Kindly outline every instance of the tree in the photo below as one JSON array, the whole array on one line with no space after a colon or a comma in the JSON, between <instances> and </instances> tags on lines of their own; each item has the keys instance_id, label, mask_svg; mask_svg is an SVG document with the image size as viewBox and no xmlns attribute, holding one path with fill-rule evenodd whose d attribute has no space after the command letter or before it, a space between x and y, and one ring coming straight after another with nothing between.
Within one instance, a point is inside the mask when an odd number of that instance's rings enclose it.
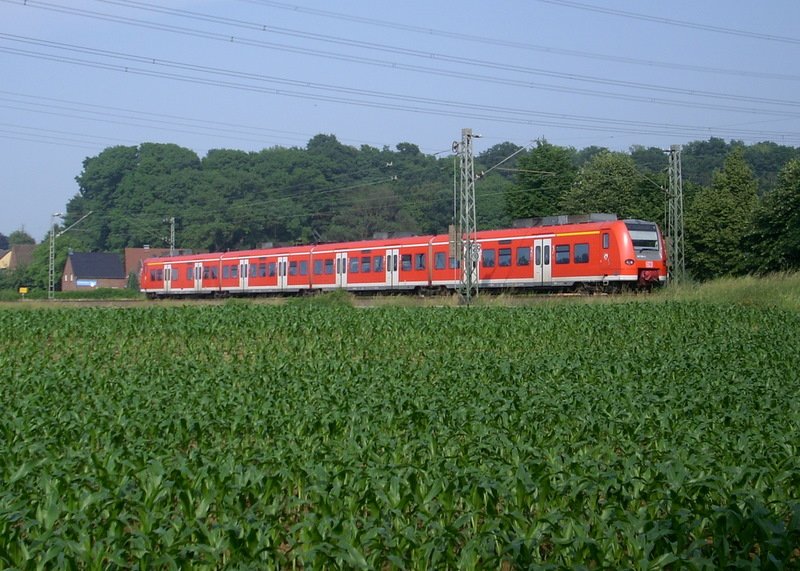
<instances>
[{"instance_id":1,"label":"tree","mask_svg":"<svg viewBox=\"0 0 800 571\"><path fill-rule=\"evenodd\" d=\"M9 249L9 242L8 238L5 234L1 233L0 234L0 250L5 250Z\"/></svg>"},{"instance_id":2,"label":"tree","mask_svg":"<svg viewBox=\"0 0 800 571\"><path fill-rule=\"evenodd\" d=\"M543 139L537 141L537 146L518 160L517 166L518 170L517 185L506 193L506 203L509 216L514 219L549 216L560 213L560 202L563 195L572 187L578 169L574 166L575 154L574 149L555 146Z\"/></svg>"},{"instance_id":3,"label":"tree","mask_svg":"<svg viewBox=\"0 0 800 571\"><path fill-rule=\"evenodd\" d=\"M775 190L766 196L756 211L751 238L753 242L751 265L756 271L800 270L800 159L792 159L780 172Z\"/></svg>"},{"instance_id":4,"label":"tree","mask_svg":"<svg viewBox=\"0 0 800 571\"><path fill-rule=\"evenodd\" d=\"M742 147L734 147L726 159L722 169L714 172L711 186L702 189L695 197L686 213L685 221L686 231L686 255L687 265L692 274L699 279L708 279L719 276L742 274L746 269L747 257L744 252L744 238L749 230L757 200L757 183L744 159Z\"/></svg>"},{"instance_id":5,"label":"tree","mask_svg":"<svg viewBox=\"0 0 800 571\"><path fill-rule=\"evenodd\" d=\"M15 245L30 244L35 244L36 240L23 230L16 230L9 235L7 239L8 245L10 247Z\"/></svg>"},{"instance_id":6,"label":"tree","mask_svg":"<svg viewBox=\"0 0 800 571\"><path fill-rule=\"evenodd\" d=\"M633 145L630 149L630 154L634 161L640 171L647 171L653 173L660 173L667 170L669 161L667 154L662 149L655 147L651 147L647 148L640 145Z\"/></svg>"},{"instance_id":7,"label":"tree","mask_svg":"<svg viewBox=\"0 0 800 571\"><path fill-rule=\"evenodd\" d=\"M504 142L492 146L475 157L476 171L498 168L494 172L509 180L514 180L516 177L514 172L518 165L519 158L523 155L519 152L524 148L510 142Z\"/></svg>"},{"instance_id":8,"label":"tree","mask_svg":"<svg viewBox=\"0 0 800 571\"><path fill-rule=\"evenodd\" d=\"M636 189L641 189L641 177L632 158L624 153L605 151L595 155L579 171L570 189L561 196L560 207L564 213L579 214L596 212L607 213L614 213L623 218L642 218L647 216L648 209Z\"/></svg>"}]
</instances>

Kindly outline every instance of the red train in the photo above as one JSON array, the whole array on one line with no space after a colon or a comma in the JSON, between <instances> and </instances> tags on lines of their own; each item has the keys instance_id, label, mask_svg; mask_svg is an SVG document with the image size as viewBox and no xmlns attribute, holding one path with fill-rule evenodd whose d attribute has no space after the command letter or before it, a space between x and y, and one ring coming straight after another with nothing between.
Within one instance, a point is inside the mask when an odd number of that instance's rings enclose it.
<instances>
[{"instance_id":1,"label":"red train","mask_svg":"<svg viewBox=\"0 0 800 571\"><path fill-rule=\"evenodd\" d=\"M402 290L448 290L460 286L462 270L452 253L448 234L358 241L152 258L145 260L140 277L141 291L151 297L168 296L236 295L317 291L339 289L379 292ZM612 291L624 288L646 288L665 283L667 276L665 244L656 223L639 220L603 220L578 223L573 222L477 232L475 236L481 250L475 261L480 288L563 289L581 287Z\"/></svg>"}]
</instances>

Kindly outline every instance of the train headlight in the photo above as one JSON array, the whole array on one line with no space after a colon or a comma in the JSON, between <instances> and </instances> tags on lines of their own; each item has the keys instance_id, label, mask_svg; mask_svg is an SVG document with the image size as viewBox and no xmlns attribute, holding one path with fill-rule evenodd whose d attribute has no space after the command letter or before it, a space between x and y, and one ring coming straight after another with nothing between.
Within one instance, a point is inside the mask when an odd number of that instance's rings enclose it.
<instances>
[{"instance_id":1,"label":"train headlight","mask_svg":"<svg viewBox=\"0 0 800 571\"><path fill-rule=\"evenodd\" d=\"M634 265L635 261L632 259L626 259L625 262L626 265L630 266Z\"/></svg>"}]
</instances>

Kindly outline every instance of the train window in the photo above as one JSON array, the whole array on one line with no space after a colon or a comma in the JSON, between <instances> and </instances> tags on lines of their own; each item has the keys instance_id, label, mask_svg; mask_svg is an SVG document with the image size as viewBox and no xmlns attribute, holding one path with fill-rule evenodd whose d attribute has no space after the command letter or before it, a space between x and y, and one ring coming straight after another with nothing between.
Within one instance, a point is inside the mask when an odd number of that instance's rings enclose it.
<instances>
[{"instance_id":1,"label":"train window","mask_svg":"<svg viewBox=\"0 0 800 571\"><path fill-rule=\"evenodd\" d=\"M213 266L215 267L211 267L211 278L213 279L217 279L218 277L218 271L217 267Z\"/></svg>"},{"instance_id":2,"label":"train window","mask_svg":"<svg viewBox=\"0 0 800 571\"><path fill-rule=\"evenodd\" d=\"M555 245L555 264L565 264L569 263L570 259L570 245Z\"/></svg>"},{"instance_id":3,"label":"train window","mask_svg":"<svg viewBox=\"0 0 800 571\"><path fill-rule=\"evenodd\" d=\"M603 249L609 249L610 239L609 233L606 232L602 234L602 245Z\"/></svg>"},{"instance_id":4,"label":"train window","mask_svg":"<svg viewBox=\"0 0 800 571\"><path fill-rule=\"evenodd\" d=\"M222 278L225 279L229 278L230 276L230 270L229 266L223 266L222 271Z\"/></svg>"},{"instance_id":5,"label":"train window","mask_svg":"<svg viewBox=\"0 0 800 571\"><path fill-rule=\"evenodd\" d=\"M268 276L273 278L276 274L276 263L271 261L268 265Z\"/></svg>"},{"instance_id":6,"label":"train window","mask_svg":"<svg viewBox=\"0 0 800 571\"><path fill-rule=\"evenodd\" d=\"M482 263L483 267L491 268L495 266L495 261L496 253L494 249L483 249L482 252Z\"/></svg>"},{"instance_id":7,"label":"train window","mask_svg":"<svg viewBox=\"0 0 800 571\"><path fill-rule=\"evenodd\" d=\"M313 274L316 275L321 275L323 272L323 260L318 259L313 261Z\"/></svg>"},{"instance_id":8,"label":"train window","mask_svg":"<svg viewBox=\"0 0 800 571\"><path fill-rule=\"evenodd\" d=\"M589 263L589 243L580 243L575 245L574 252L574 263Z\"/></svg>"},{"instance_id":9,"label":"train window","mask_svg":"<svg viewBox=\"0 0 800 571\"><path fill-rule=\"evenodd\" d=\"M204 266L202 275L203 279L209 279L210 273L210 267L205 267Z\"/></svg>"},{"instance_id":10,"label":"train window","mask_svg":"<svg viewBox=\"0 0 800 571\"><path fill-rule=\"evenodd\" d=\"M454 256L450 256L449 259L449 268L452 269L459 269L460 267L460 260L459 260Z\"/></svg>"},{"instance_id":11,"label":"train window","mask_svg":"<svg viewBox=\"0 0 800 571\"><path fill-rule=\"evenodd\" d=\"M443 252L436 252L435 254L434 269L441 270L446 268L446 254Z\"/></svg>"},{"instance_id":12,"label":"train window","mask_svg":"<svg viewBox=\"0 0 800 571\"><path fill-rule=\"evenodd\" d=\"M353 273L358 273L359 271L359 258L357 257L351 257L350 259L349 257L350 268L350 272Z\"/></svg>"},{"instance_id":13,"label":"train window","mask_svg":"<svg viewBox=\"0 0 800 571\"><path fill-rule=\"evenodd\" d=\"M550 245L545 245L544 248L544 265L550 265L550 252L551 248Z\"/></svg>"},{"instance_id":14,"label":"train window","mask_svg":"<svg viewBox=\"0 0 800 571\"><path fill-rule=\"evenodd\" d=\"M233 278L238 278L239 274L238 273L238 266L234 265L233 264L230 268L230 277Z\"/></svg>"},{"instance_id":15,"label":"train window","mask_svg":"<svg viewBox=\"0 0 800 571\"><path fill-rule=\"evenodd\" d=\"M403 254L401 258L401 268L403 271L407 271L411 270L412 266L411 254Z\"/></svg>"},{"instance_id":16,"label":"train window","mask_svg":"<svg viewBox=\"0 0 800 571\"><path fill-rule=\"evenodd\" d=\"M512 264L512 248L500 248L498 252L498 266L503 267L510 267Z\"/></svg>"},{"instance_id":17,"label":"train window","mask_svg":"<svg viewBox=\"0 0 800 571\"><path fill-rule=\"evenodd\" d=\"M426 266L425 264L425 260L426 254L422 253L420 253L415 255L415 270L424 270Z\"/></svg>"},{"instance_id":18,"label":"train window","mask_svg":"<svg viewBox=\"0 0 800 571\"><path fill-rule=\"evenodd\" d=\"M541 254L541 246L537 245L535 248L535 262L536 266L540 266L542 265Z\"/></svg>"},{"instance_id":19,"label":"train window","mask_svg":"<svg viewBox=\"0 0 800 571\"><path fill-rule=\"evenodd\" d=\"M258 264L258 277L266 277L267 273L267 264L263 262Z\"/></svg>"},{"instance_id":20,"label":"train window","mask_svg":"<svg viewBox=\"0 0 800 571\"><path fill-rule=\"evenodd\" d=\"M361 272L364 273L368 273L372 271L371 257L369 256L363 256L361 259Z\"/></svg>"},{"instance_id":21,"label":"train window","mask_svg":"<svg viewBox=\"0 0 800 571\"><path fill-rule=\"evenodd\" d=\"M373 264L374 270L375 272L379 272L383 271L383 255L373 256Z\"/></svg>"},{"instance_id":22,"label":"train window","mask_svg":"<svg viewBox=\"0 0 800 571\"><path fill-rule=\"evenodd\" d=\"M298 262L296 261L290 261L289 264L289 268L288 275L292 276L296 276L298 272Z\"/></svg>"},{"instance_id":23,"label":"train window","mask_svg":"<svg viewBox=\"0 0 800 571\"><path fill-rule=\"evenodd\" d=\"M248 264L245 264L241 265L241 277L246 278L248 274Z\"/></svg>"},{"instance_id":24,"label":"train window","mask_svg":"<svg viewBox=\"0 0 800 571\"><path fill-rule=\"evenodd\" d=\"M305 276L308 275L308 261L304 260L301 260L299 264L299 272L301 276Z\"/></svg>"},{"instance_id":25,"label":"train window","mask_svg":"<svg viewBox=\"0 0 800 571\"><path fill-rule=\"evenodd\" d=\"M324 273L328 275L333 274L333 258L329 258L324 260Z\"/></svg>"},{"instance_id":26,"label":"train window","mask_svg":"<svg viewBox=\"0 0 800 571\"><path fill-rule=\"evenodd\" d=\"M191 267L187 267L186 270L186 279L188 280L192 280L193 278L193 268Z\"/></svg>"},{"instance_id":27,"label":"train window","mask_svg":"<svg viewBox=\"0 0 800 571\"><path fill-rule=\"evenodd\" d=\"M530 259L531 251L529 247L518 247L517 250L517 262L516 262L518 266L526 266L530 265Z\"/></svg>"}]
</instances>

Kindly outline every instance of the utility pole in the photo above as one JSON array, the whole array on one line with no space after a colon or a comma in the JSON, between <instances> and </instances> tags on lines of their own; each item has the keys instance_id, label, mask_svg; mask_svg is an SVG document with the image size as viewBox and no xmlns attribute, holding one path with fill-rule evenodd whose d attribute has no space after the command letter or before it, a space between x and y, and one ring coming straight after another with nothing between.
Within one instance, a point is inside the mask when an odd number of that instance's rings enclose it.
<instances>
[{"instance_id":1,"label":"utility pole","mask_svg":"<svg viewBox=\"0 0 800 571\"><path fill-rule=\"evenodd\" d=\"M475 240L476 224L475 201L475 183L473 149L472 141L480 135L473 135L471 128L463 128L462 133L462 139L460 143L454 141L453 148L460 156L460 181L458 197L458 215L454 232L456 254L461 270L461 279L459 290L464 302L469 305L473 296L477 296L478 290L478 264L480 256L480 244Z\"/></svg>"},{"instance_id":2,"label":"utility pole","mask_svg":"<svg viewBox=\"0 0 800 571\"><path fill-rule=\"evenodd\" d=\"M175 250L175 217L170 217L168 220L170 224L170 236L169 240L170 252L170 256L174 256Z\"/></svg>"},{"instance_id":3,"label":"utility pole","mask_svg":"<svg viewBox=\"0 0 800 571\"><path fill-rule=\"evenodd\" d=\"M54 300L55 282L55 239L68 231L78 224L90 215L92 210L79 219L74 223L60 232L56 233L56 218L62 217L63 213L58 212L51 214L51 226L49 250L48 285L48 300Z\"/></svg>"},{"instance_id":4,"label":"utility pole","mask_svg":"<svg viewBox=\"0 0 800 571\"><path fill-rule=\"evenodd\" d=\"M667 199L667 232L668 254L668 277L671 282L680 283L685 280L684 228L682 174L681 161L681 145L672 145L668 151L669 155L669 187Z\"/></svg>"},{"instance_id":5,"label":"utility pole","mask_svg":"<svg viewBox=\"0 0 800 571\"><path fill-rule=\"evenodd\" d=\"M64 215L60 212L56 212L51 215L51 227L49 245L49 255L48 278L48 300L54 300L55 274L54 260L55 254L55 249L56 227L57 229L56 219Z\"/></svg>"}]
</instances>

